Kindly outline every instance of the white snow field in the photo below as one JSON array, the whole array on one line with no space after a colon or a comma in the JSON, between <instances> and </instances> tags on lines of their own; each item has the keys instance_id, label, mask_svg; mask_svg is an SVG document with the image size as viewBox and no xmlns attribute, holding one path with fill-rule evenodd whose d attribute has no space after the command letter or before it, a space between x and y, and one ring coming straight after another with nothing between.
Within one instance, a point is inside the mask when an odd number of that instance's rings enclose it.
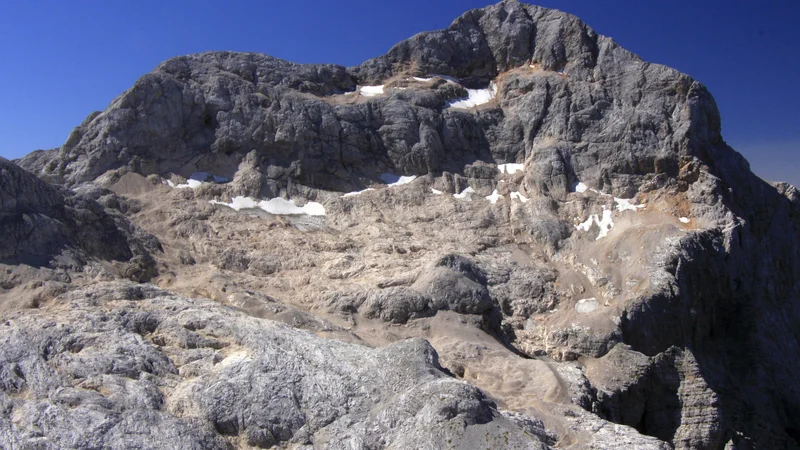
<instances>
[{"instance_id":1,"label":"white snow field","mask_svg":"<svg viewBox=\"0 0 800 450\"><path fill-rule=\"evenodd\" d=\"M471 195L476 193L476 191L471 187L467 187L467 188L462 191L462 192L457 194L453 194L453 197L457 199L462 199L471 200Z\"/></svg>"},{"instance_id":2,"label":"white snow field","mask_svg":"<svg viewBox=\"0 0 800 450\"><path fill-rule=\"evenodd\" d=\"M468 97L457 100L449 103L449 107L460 109L468 109L480 105L485 104L495 98L498 89L496 84L493 81L487 89L467 89Z\"/></svg>"},{"instance_id":3,"label":"white snow field","mask_svg":"<svg viewBox=\"0 0 800 450\"><path fill-rule=\"evenodd\" d=\"M232 199L230 203L220 202L222 201L211 200L210 203L229 207L237 211L244 209L261 209L271 214L280 215L296 215L303 214L313 216L326 216L324 205L316 202L308 202L301 207L297 206L293 200L286 200L282 198L276 198L258 201L249 197L237 196Z\"/></svg>"},{"instance_id":4,"label":"white snow field","mask_svg":"<svg viewBox=\"0 0 800 450\"><path fill-rule=\"evenodd\" d=\"M379 95L384 93L384 85L380 85L376 86L359 86L359 93L363 96L369 97Z\"/></svg>"},{"instance_id":5,"label":"white snow field","mask_svg":"<svg viewBox=\"0 0 800 450\"><path fill-rule=\"evenodd\" d=\"M525 164L511 163L501 164L497 166L498 170L502 173L511 175L519 171L523 170Z\"/></svg>"}]
</instances>

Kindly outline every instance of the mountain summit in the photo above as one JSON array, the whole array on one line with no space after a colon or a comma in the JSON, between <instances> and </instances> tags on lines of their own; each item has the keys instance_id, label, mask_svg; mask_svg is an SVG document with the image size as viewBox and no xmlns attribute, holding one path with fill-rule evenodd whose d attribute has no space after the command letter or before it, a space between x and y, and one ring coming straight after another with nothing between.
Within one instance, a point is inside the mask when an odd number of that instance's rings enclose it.
<instances>
[{"instance_id":1,"label":"mountain summit","mask_svg":"<svg viewBox=\"0 0 800 450\"><path fill-rule=\"evenodd\" d=\"M213 52L169 59L75 129L60 149L35 152L13 163L0 160L0 264L0 338L0 445L12 448L536 448L798 448L800 407L800 196L792 185L766 183L751 173L747 161L723 141L718 108L707 89L687 75L641 59L569 14L509 0L465 13L444 30L421 33L395 45L386 54L355 67L296 64L256 53Z\"/></svg>"}]
</instances>

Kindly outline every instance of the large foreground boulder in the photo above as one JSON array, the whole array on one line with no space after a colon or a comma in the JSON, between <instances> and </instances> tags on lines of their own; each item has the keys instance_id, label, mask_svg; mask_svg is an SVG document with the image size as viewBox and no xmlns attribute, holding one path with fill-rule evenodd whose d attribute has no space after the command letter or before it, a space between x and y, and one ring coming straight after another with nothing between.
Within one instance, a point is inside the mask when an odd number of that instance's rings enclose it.
<instances>
[{"instance_id":1,"label":"large foreground boulder","mask_svg":"<svg viewBox=\"0 0 800 450\"><path fill-rule=\"evenodd\" d=\"M279 444L332 448L472 448L477 440L497 448L544 449L553 438L543 430L541 422L512 415L505 417L481 391L442 372L436 352L425 340L407 340L379 349L324 339L279 323L250 317L207 300L187 299L148 286L124 282L110 282L63 294L48 308L12 315L0 327L0 446L8 448L230 448L234 446L266 448Z\"/></svg>"}]
</instances>

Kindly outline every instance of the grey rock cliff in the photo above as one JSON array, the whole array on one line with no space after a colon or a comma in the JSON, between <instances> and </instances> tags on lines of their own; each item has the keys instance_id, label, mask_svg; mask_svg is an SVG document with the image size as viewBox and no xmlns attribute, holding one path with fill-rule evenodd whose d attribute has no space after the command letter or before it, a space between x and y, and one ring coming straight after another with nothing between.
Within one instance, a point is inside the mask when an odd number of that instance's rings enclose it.
<instances>
[{"instance_id":1,"label":"grey rock cliff","mask_svg":"<svg viewBox=\"0 0 800 450\"><path fill-rule=\"evenodd\" d=\"M565 13L508 1L480 10L469 11L444 31L422 33L395 46L388 54L352 68L327 65L300 65L257 54L211 53L174 58L156 67L102 112L93 114L73 132L59 153L20 161L23 166L55 182L73 184L92 180L109 170L124 168L146 175L215 170L231 177L245 154L255 151L255 166L276 196L294 183L346 192L377 178L381 172L420 174L462 170L471 161L521 162L533 157L531 185L538 191L562 199L575 180L629 198L644 185L651 188L671 184L686 188L679 169L695 159L711 165L708 145L731 154L721 141L719 115L713 100L703 86L673 69L645 62ZM459 96L450 83L408 81L412 75L427 77L437 74L458 77L467 86L496 79L499 89L497 101L472 113L447 107L447 101ZM359 98L342 95L366 84L386 84L385 95Z\"/></svg>"},{"instance_id":2,"label":"grey rock cliff","mask_svg":"<svg viewBox=\"0 0 800 450\"><path fill-rule=\"evenodd\" d=\"M436 353L425 340L408 340L377 350L320 338L275 322L251 318L207 300L185 299L148 286L116 282L71 292L57 299L62 314L55 320L47 314L27 313L12 315L0 328L0 363L0 427L3 446L47 448L230 448L233 441L237 446L267 448L276 445L311 445L329 448L360 448L468 448L477 438L492 447L544 449L549 438L537 421L504 416L479 389L443 374Z\"/></svg>"},{"instance_id":3,"label":"grey rock cliff","mask_svg":"<svg viewBox=\"0 0 800 450\"><path fill-rule=\"evenodd\" d=\"M157 238L142 231L127 220L119 209L124 208L113 193L94 187L87 187L77 192L53 186L37 178L4 159L0 158L0 235L5 236L0 242L0 262L7 264L21 264L79 270L85 265L89 258L127 263L122 269L126 277L145 282L155 275L156 269L151 253L161 249Z\"/></svg>"},{"instance_id":4,"label":"grey rock cliff","mask_svg":"<svg viewBox=\"0 0 800 450\"><path fill-rule=\"evenodd\" d=\"M568 14L508 0L464 14L444 30L420 33L359 66L299 65L260 54L219 52L177 57L163 63L100 112L91 114L58 150L36 152L16 162L40 180L2 160L1 262L9 269L0 287L9 306L22 290L37 291L36 311L6 307L0 417L8 445L123 446L122 435L146 443L150 430L172 438L165 446L225 447L307 445L325 448L471 447L475 439L494 439L488 446L595 448L799 448L800 400L800 195L792 185L766 183L751 173L747 161L723 141L717 104L703 85L670 68L645 62ZM256 208L237 210L224 206L234 195L322 202L326 216L275 215ZM140 261L122 277L152 281L184 296L130 284L95 284L109 279L100 261ZM200 183L196 189L170 189L196 171L225 177L230 183ZM34 262L62 271L26 286L21 282ZM460 109L454 102L483 87L494 96L484 104ZM385 174L418 176L408 185L386 186ZM42 328L48 341L31 350L27 331ZM77 424L67 408L84 408L89 419ZM266 319L279 320L319 336L287 328Z\"/></svg>"}]
</instances>

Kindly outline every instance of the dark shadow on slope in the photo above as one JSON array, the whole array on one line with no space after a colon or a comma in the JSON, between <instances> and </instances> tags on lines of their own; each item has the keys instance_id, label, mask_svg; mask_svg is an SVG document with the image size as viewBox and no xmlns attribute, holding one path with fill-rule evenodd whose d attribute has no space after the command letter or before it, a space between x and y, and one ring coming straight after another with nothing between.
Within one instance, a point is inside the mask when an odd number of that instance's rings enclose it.
<instances>
[{"instance_id":1,"label":"dark shadow on slope","mask_svg":"<svg viewBox=\"0 0 800 450\"><path fill-rule=\"evenodd\" d=\"M702 410L706 417L694 419L708 421L711 430L704 445L722 445L730 439L747 439L769 448L793 448L797 444L792 434L800 403L800 390L796 385L800 359L800 337L795 331L800 323L800 298L797 281L800 271L800 255L795 244L798 234L797 205L768 185L752 176L734 176L720 168L723 176L743 183L725 200L740 217L748 218L748 222L740 222L725 232L710 230L689 234L682 239L666 269L674 277L669 289L630 307L623 316L622 327L625 339L634 349L652 356L674 345L691 350L698 365L694 377L699 377L716 398L713 404L693 406L692 415Z\"/></svg>"}]
</instances>

